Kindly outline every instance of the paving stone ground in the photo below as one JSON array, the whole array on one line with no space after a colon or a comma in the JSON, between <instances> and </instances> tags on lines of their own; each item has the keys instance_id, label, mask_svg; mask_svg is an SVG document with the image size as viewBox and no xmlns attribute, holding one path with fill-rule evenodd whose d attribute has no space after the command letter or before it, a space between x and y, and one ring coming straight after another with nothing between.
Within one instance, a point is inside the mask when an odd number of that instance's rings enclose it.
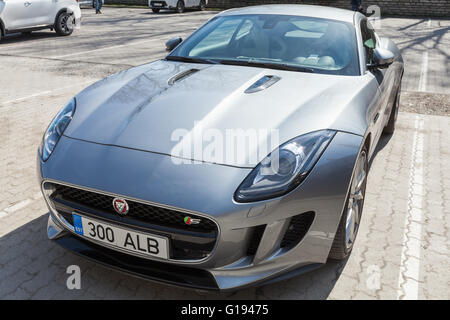
<instances>
[{"instance_id":1,"label":"paving stone ground","mask_svg":"<svg viewBox=\"0 0 450 320\"><path fill-rule=\"evenodd\" d=\"M215 13L209 12L190 12L181 16L172 14L154 15L143 9L125 9L105 8L102 18L84 10L83 28L70 37L59 38L48 32L38 32L30 37L12 36L0 44L0 180L0 299L218 299L396 299L400 298L449 299L450 273L450 117L400 112L396 132L391 136L383 136L371 164L367 188L367 196L357 241L350 257L344 262L330 262L318 270L278 283L226 294L206 293L175 288L138 279L89 262L66 251L47 239L46 228L48 212L39 190L35 172L35 159L38 146L46 126L58 109L87 84L119 70L159 58L164 54L163 43L169 37L180 34L186 36ZM426 19L391 19L384 20L383 31L407 42L414 25L428 24ZM67 268L72 265L80 266L81 274L81 290L67 290ZM429 92L448 92L448 78L440 80L433 71ZM421 76L411 68L405 80L407 90L413 92ZM443 78L448 74L448 54L440 72ZM412 61L416 53L405 48L406 62ZM431 24L436 28L445 28L438 20Z\"/></svg>"}]
</instances>

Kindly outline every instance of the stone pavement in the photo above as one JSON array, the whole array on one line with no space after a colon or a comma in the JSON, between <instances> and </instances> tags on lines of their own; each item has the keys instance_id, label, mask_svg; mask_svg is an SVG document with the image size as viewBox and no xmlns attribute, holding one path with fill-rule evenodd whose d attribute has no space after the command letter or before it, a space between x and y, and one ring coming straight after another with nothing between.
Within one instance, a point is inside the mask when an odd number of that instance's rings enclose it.
<instances>
[{"instance_id":1,"label":"stone pavement","mask_svg":"<svg viewBox=\"0 0 450 320\"><path fill-rule=\"evenodd\" d=\"M367 188L367 196L357 241L350 257L345 262L331 262L317 270L288 280L258 288L248 289L229 294L205 293L171 287L141 280L92 263L63 250L45 237L48 211L40 193L35 171L36 153L43 132L54 114L75 94L89 83L129 66L155 59L165 53L161 48L163 36L152 39L133 39L129 41L150 41L134 46L117 47L113 50L101 51L102 46L108 45L108 40L97 45L92 35L96 26L93 14L86 13L83 28L70 38L56 38L49 32L38 33L29 38L13 37L0 44L0 73L8 76L0 78L0 260L0 299L118 299L167 299L212 299L216 298L255 299L449 299L450 271L450 117L400 112L396 132L391 136L383 136L371 165ZM125 44L129 33L120 31L126 23L150 34L152 23L167 23L167 30L176 35L176 23L181 22L187 33L213 14L193 12L183 15L184 21L175 15L165 14L157 17L156 21L141 22L140 15L152 17L147 11L127 8L125 18L119 20L119 9L105 8L102 23L105 28L117 28L117 34L104 34L119 45ZM69 290L66 285L68 275L66 271L71 264L81 267L81 290ZM418 84L419 77L413 71L407 80L411 89ZM432 82L436 90L447 84L442 81ZM402 19L391 21L399 31ZM62 45L72 49L69 53L58 51Z\"/></svg>"}]
</instances>

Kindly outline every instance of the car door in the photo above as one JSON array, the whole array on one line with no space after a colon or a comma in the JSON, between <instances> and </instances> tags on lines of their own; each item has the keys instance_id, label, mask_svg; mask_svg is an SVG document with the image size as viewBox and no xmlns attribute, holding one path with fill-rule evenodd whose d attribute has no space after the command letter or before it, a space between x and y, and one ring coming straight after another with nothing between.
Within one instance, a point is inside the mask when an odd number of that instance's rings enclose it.
<instances>
[{"instance_id":1,"label":"car door","mask_svg":"<svg viewBox=\"0 0 450 320\"><path fill-rule=\"evenodd\" d=\"M394 93L396 78L396 72L395 67L396 66L392 65L387 68L378 70L381 78L380 91L382 98L382 111L381 109L383 120L383 126L387 121L390 115L391 106L395 97L395 91ZM375 39L375 47L380 47L384 49L388 49L384 42L377 35L369 21L367 21L367 24L369 35Z\"/></svg>"},{"instance_id":2,"label":"car door","mask_svg":"<svg viewBox=\"0 0 450 320\"><path fill-rule=\"evenodd\" d=\"M29 16L30 26L37 26L53 24L54 22L54 8L60 0L24 0L25 3L30 3L29 7Z\"/></svg>"},{"instance_id":3,"label":"car door","mask_svg":"<svg viewBox=\"0 0 450 320\"><path fill-rule=\"evenodd\" d=\"M7 30L14 30L26 27L29 19L28 16L29 12L28 7L30 5L25 5L26 0L3 0L4 4L2 15L3 21Z\"/></svg>"},{"instance_id":4,"label":"car door","mask_svg":"<svg viewBox=\"0 0 450 320\"><path fill-rule=\"evenodd\" d=\"M383 130L384 124L384 112L387 103L385 93L386 86L385 77L386 69L381 69L367 70L365 71L369 73L373 78L374 83L376 83L377 89L368 113L370 123L369 126L372 133L372 138L371 149L375 148ZM373 60L374 50L378 44L378 40L373 30L366 19L360 21L360 28L362 45L365 58L364 59L366 65L372 64Z\"/></svg>"},{"instance_id":5,"label":"car door","mask_svg":"<svg viewBox=\"0 0 450 320\"><path fill-rule=\"evenodd\" d=\"M10 30L17 30L35 27L35 26L48 25L54 23L50 17L51 11L52 13L53 2L58 0L4 0L5 4L3 17L4 17L6 29Z\"/></svg>"}]
</instances>

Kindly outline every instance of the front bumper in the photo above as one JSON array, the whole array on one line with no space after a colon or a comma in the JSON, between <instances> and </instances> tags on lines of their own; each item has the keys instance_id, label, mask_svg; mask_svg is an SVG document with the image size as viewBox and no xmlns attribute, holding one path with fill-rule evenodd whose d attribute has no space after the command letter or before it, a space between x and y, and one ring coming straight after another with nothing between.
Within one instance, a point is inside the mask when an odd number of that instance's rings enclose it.
<instances>
[{"instance_id":1,"label":"front bumper","mask_svg":"<svg viewBox=\"0 0 450 320\"><path fill-rule=\"evenodd\" d=\"M81 26L81 10L79 6L77 5L72 5L67 8L67 12L71 13L73 15L74 19L74 29L79 29Z\"/></svg>"},{"instance_id":2,"label":"front bumper","mask_svg":"<svg viewBox=\"0 0 450 320\"><path fill-rule=\"evenodd\" d=\"M69 249L94 260L145 278L185 286L207 289L233 290L241 287L258 284L294 272L301 272L326 262L343 209L354 164L362 142L361 136L338 132L307 179L295 190L281 198L253 203L241 204L233 201L232 194L250 170L223 166L199 164L174 165L168 156L95 144L62 137L54 152L46 163L39 161L40 182L56 181L103 191L126 198L138 199L207 217L217 223L219 230L214 249L205 259L180 261L154 261L117 252L82 239L66 227L50 203L47 194L46 199L52 214L49 220L48 236ZM288 230L299 215L313 212L313 220L299 241L289 246L283 246ZM187 271L192 275L188 280L179 278ZM163 274L158 270L165 267L167 272Z\"/></svg>"}]
</instances>

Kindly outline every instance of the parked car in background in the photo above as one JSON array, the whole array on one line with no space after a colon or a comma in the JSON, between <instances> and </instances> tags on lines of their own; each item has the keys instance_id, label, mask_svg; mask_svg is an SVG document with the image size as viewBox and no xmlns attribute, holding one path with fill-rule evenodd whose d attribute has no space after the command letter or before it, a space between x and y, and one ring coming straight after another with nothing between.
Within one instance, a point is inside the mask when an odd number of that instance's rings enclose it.
<instances>
[{"instance_id":1,"label":"parked car in background","mask_svg":"<svg viewBox=\"0 0 450 320\"><path fill-rule=\"evenodd\" d=\"M179 13L183 13L186 8L196 8L203 11L208 3L208 0L173 0L157 1L149 0L148 2L150 7L154 13L158 13L162 9L166 9L175 10Z\"/></svg>"},{"instance_id":2,"label":"parked car in background","mask_svg":"<svg viewBox=\"0 0 450 320\"><path fill-rule=\"evenodd\" d=\"M73 32L73 27L78 24L81 18L81 12L78 4L76 0L61 0L57 1L49 0L0 0L0 40L7 34L20 32L29 33L36 30L47 29L55 30L58 35L67 36Z\"/></svg>"},{"instance_id":3,"label":"parked car in background","mask_svg":"<svg viewBox=\"0 0 450 320\"><path fill-rule=\"evenodd\" d=\"M80 0L78 1L80 8L83 7L90 7L95 8L95 0Z\"/></svg>"}]
</instances>

